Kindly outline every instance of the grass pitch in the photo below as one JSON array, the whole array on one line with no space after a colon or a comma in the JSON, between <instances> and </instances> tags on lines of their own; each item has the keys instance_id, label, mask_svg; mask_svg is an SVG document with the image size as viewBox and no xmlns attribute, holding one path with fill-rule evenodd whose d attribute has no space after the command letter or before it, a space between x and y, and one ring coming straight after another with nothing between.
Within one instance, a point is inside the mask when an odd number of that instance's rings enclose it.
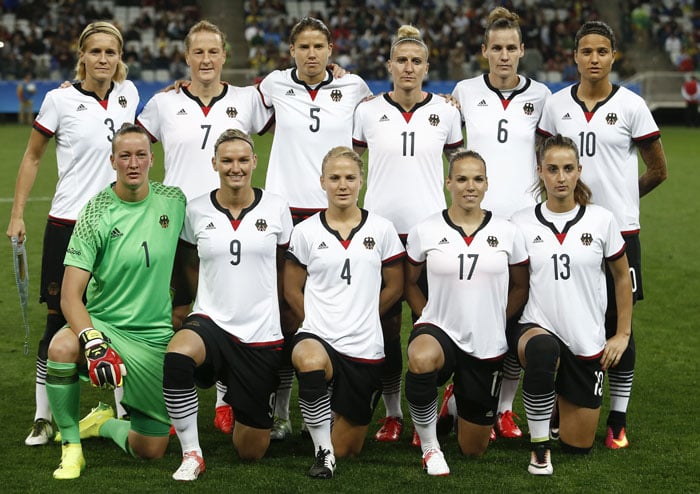
<instances>
[{"instance_id":1,"label":"grass pitch","mask_svg":"<svg viewBox=\"0 0 700 494\"><path fill-rule=\"evenodd\" d=\"M378 444L369 437L360 459L339 460L335 478L329 481L309 480L304 474L312 462L312 444L296 435L284 443L272 444L266 458L257 463L243 463L235 456L230 440L213 428L214 390L200 391L200 434L208 471L196 482L185 486L170 479L182 456L175 437L164 460L148 462L129 457L108 440L93 439L83 442L88 468L76 481L54 481L51 474L61 460L59 444L30 448L23 445L34 414L34 375L36 347L44 328L45 308L37 303L43 230L56 180L55 158L50 144L26 211L31 292L29 314L32 331L29 356L24 356L22 321L15 287L9 240L0 249L0 357L0 414L5 448L0 470L3 493L50 492L95 492L100 494L134 492L333 492L496 492L700 492L700 431L693 418L700 405L696 392L700 385L697 353L700 348L700 259L696 252L700 236L700 203L697 198L700 187L697 152L698 130L669 127L661 129L670 169L669 180L642 200L643 273L646 299L636 306L634 320L638 362L629 415L628 433L632 444L628 450L610 451L603 446L607 400L603 407L595 448L586 458L563 455L556 446L553 451L554 477L534 479L526 470L529 457L527 440L497 440L481 459L462 458L453 434L442 441L452 473L448 478L430 478L420 469L420 453L409 445L411 428L409 419L399 444ZM0 124L0 219L7 225L17 169L29 134L29 128ZM81 410L84 415L100 400L113 403L112 394L83 385ZM260 162L253 182L262 186L270 141L269 137L255 138ZM156 145L157 156L152 178L162 178L162 154ZM524 408L518 397L514 409L522 418L520 425L526 429ZM291 413L297 430L301 418L294 396ZM404 343L411 328L407 319L404 324ZM383 417L382 404L374 417ZM370 435L380 426L372 424Z\"/></svg>"}]
</instances>

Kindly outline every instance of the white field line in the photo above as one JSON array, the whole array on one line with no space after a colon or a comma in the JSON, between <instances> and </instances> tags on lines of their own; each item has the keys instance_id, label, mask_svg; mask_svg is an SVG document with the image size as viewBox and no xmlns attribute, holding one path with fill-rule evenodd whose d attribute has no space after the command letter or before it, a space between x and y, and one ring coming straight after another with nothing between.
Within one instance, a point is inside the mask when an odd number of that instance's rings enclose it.
<instances>
[{"instance_id":1,"label":"white field line","mask_svg":"<svg viewBox=\"0 0 700 494\"><path fill-rule=\"evenodd\" d=\"M30 197L28 198L28 202L50 202L52 199L52 197L47 196L44 196L40 197ZM0 203L12 203L14 198L12 197L0 197Z\"/></svg>"}]
</instances>

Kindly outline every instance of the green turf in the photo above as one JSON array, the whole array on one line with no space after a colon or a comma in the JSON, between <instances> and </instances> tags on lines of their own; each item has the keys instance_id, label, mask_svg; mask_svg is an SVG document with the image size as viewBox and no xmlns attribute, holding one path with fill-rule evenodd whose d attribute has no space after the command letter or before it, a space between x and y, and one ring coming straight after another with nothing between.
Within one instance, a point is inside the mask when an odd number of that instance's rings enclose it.
<instances>
[{"instance_id":1,"label":"green turf","mask_svg":"<svg viewBox=\"0 0 700 494\"><path fill-rule=\"evenodd\" d=\"M22 324L12 270L10 242L0 249L0 337L0 415L4 448L0 466L1 492L93 492L97 494L113 492L292 492L438 492L700 492L700 431L693 418L700 405L697 395L700 318L700 258L694 250L700 238L700 217L697 131L670 127L662 129L671 178L642 202L644 280L646 299L635 309L635 331L638 349L638 365L629 418L630 450L612 452L602 445L604 429L601 421L594 450L588 457L568 457L553 449L554 477L534 478L527 473L528 449L525 440L498 440L481 459L461 458L453 435L442 443L453 474L445 478L429 478L421 471L419 452L409 446L410 424L400 444L378 444L368 439L360 459L340 460L336 476L332 481L312 481L304 476L312 461L311 444L295 435L291 441L272 445L266 458L255 465L238 461L229 440L212 428L214 390L201 392L200 434L208 471L193 485L178 485L169 477L180 463L180 448L174 437L165 459L149 462L132 459L107 440L93 439L83 443L88 467L78 481L53 481L50 474L59 463L59 445L31 448L22 445L34 413L34 357L43 326L45 308L38 304L39 268L42 235L49 203L46 199L29 202L25 217L28 230L31 302L29 309L32 330L30 356L22 355ZM29 132L27 127L0 125L0 219L7 225L16 173ZM31 197L51 197L55 185L56 172L51 143ZM83 386L82 408L83 414L100 399L112 402L111 394ZM263 183L269 138L256 138L260 160L254 183ZM163 177L160 151L152 177ZM292 413L295 426L299 423L299 410L293 399ZM524 418L523 406L518 398L515 411ZM370 433L379 428L373 423Z\"/></svg>"}]
</instances>

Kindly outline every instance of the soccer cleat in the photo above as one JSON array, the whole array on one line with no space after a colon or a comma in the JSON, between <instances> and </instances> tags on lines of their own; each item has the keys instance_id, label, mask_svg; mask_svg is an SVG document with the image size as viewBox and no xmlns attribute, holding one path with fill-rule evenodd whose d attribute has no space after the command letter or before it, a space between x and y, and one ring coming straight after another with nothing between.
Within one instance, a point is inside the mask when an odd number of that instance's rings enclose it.
<instances>
[{"instance_id":1,"label":"soccer cleat","mask_svg":"<svg viewBox=\"0 0 700 494\"><path fill-rule=\"evenodd\" d=\"M228 435L232 433L233 429L234 417L232 409L229 405L224 405L216 407L215 411L214 426L218 429L223 433Z\"/></svg>"},{"instance_id":2,"label":"soccer cleat","mask_svg":"<svg viewBox=\"0 0 700 494\"><path fill-rule=\"evenodd\" d=\"M279 417L275 416L272 429L270 435L270 439L273 441L280 441L285 440L287 436L292 434L292 430L291 421L288 419L283 419Z\"/></svg>"},{"instance_id":3,"label":"soccer cleat","mask_svg":"<svg viewBox=\"0 0 700 494\"><path fill-rule=\"evenodd\" d=\"M308 475L313 478L324 479L328 479L332 478L336 466L335 457L329 450L323 449L319 446L314 463L308 472Z\"/></svg>"},{"instance_id":4,"label":"soccer cleat","mask_svg":"<svg viewBox=\"0 0 700 494\"><path fill-rule=\"evenodd\" d=\"M412 434L411 446L416 447L420 447L421 445L421 441L419 436L415 428L414 426Z\"/></svg>"},{"instance_id":5,"label":"soccer cleat","mask_svg":"<svg viewBox=\"0 0 700 494\"><path fill-rule=\"evenodd\" d=\"M205 464L203 458L195 451L189 451L191 452L184 453L181 465L172 476L173 479L179 481L196 481L199 475L205 472Z\"/></svg>"},{"instance_id":6,"label":"soccer cleat","mask_svg":"<svg viewBox=\"0 0 700 494\"><path fill-rule=\"evenodd\" d=\"M33 425L29 435L25 438L25 445L30 446L38 446L47 444L54 436L54 430L50 421L45 419L37 419Z\"/></svg>"},{"instance_id":7,"label":"soccer cleat","mask_svg":"<svg viewBox=\"0 0 700 494\"><path fill-rule=\"evenodd\" d=\"M79 423L80 440L99 436L99 429L106 421L115 417L115 413L111 406L105 403L99 402L97 407L93 408ZM57 442L62 442L62 437L60 431L56 433L54 440Z\"/></svg>"},{"instance_id":8,"label":"soccer cleat","mask_svg":"<svg viewBox=\"0 0 700 494\"><path fill-rule=\"evenodd\" d=\"M450 433L454 427L454 425L456 418L450 411L450 400L454 401L454 397L453 392L454 388L454 384L450 383L445 388L441 405L438 414L436 429L438 435L446 435Z\"/></svg>"},{"instance_id":9,"label":"soccer cleat","mask_svg":"<svg viewBox=\"0 0 700 494\"><path fill-rule=\"evenodd\" d=\"M495 426L496 431L501 437L508 438L517 438L522 437L522 431L514 421L514 417L520 419L518 415L509 410L506 411L498 414Z\"/></svg>"},{"instance_id":10,"label":"soccer cleat","mask_svg":"<svg viewBox=\"0 0 700 494\"><path fill-rule=\"evenodd\" d=\"M546 443L539 443L534 445L534 448L531 452L531 459L528 468L528 473L535 475L553 475L553 467L551 461L551 452Z\"/></svg>"},{"instance_id":11,"label":"soccer cleat","mask_svg":"<svg viewBox=\"0 0 700 494\"><path fill-rule=\"evenodd\" d=\"M625 427L622 427L617 437L614 434L612 427L608 426L607 429L607 434L605 444L608 449L621 449L629 447L629 442L626 436L626 432Z\"/></svg>"},{"instance_id":12,"label":"soccer cleat","mask_svg":"<svg viewBox=\"0 0 700 494\"><path fill-rule=\"evenodd\" d=\"M428 475L435 476L447 476L451 472L445 460L443 452L439 449L435 448L431 448L424 453L422 459L423 468L425 469Z\"/></svg>"},{"instance_id":13,"label":"soccer cleat","mask_svg":"<svg viewBox=\"0 0 700 494\"><path fill-rule=\"evenodd\" d=\"M497 438L496 432L494 428L492 427L490 431L489 441L491 442L495 442Z\"/></svg>"},{"instance_id":14,"label":"soccer cleat","mask_svg":"<svg viewBox=\"0 0 700 494\"><path fill-rule=\"evenodd\" d=\"M58 468L53 473L53 479L66 480L75 479L79 477L86 464L84 457L83 457L81 444L64 444L62 447L62 453L61 462Z\"/></svg>"},{"instance_id":15,"label":"soccer cleat","mask_svg":"<svg viewBox=\"0 0 700 494\"><path fill-rule=\"evenodd\" d=\"M378 421L384 425L375 433L375 440L382 442L396 442L399 440L403 426L403 418L395 417L387 416Z\"/></svg>"}]
</instances>

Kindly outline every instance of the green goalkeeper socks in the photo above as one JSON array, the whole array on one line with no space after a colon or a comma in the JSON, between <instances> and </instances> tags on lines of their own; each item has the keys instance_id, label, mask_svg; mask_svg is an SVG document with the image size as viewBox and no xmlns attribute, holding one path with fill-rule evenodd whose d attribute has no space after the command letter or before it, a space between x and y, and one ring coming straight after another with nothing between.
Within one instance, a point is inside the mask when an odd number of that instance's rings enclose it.
<instances>
[{"instance_id":1,"label":"green goalkeeper socks","mask_svg":"<svg viewBox=\"0 0 700 494\"><path fill-rule=\"evenodd\" d=\"M64 363L47 360L47 367L46 390L55 421L61 433L63 443L80 444L79 417L80 383L78 377L77 365L73 363Z\"/></svg>"},{"instance_id":2,"label":"green goalkeeper socks","mask_svg":"<svg viewBox=\"0 0 700 494\"><path fill-rule=\"evenodd\" d=\"M100 428L99 433L101 437L112 439L117 445L127 453L134 456L128 444L128 436L130 428L130 422L126 420L110 419L103 424Z\"/></svg>"}]
</instances>

